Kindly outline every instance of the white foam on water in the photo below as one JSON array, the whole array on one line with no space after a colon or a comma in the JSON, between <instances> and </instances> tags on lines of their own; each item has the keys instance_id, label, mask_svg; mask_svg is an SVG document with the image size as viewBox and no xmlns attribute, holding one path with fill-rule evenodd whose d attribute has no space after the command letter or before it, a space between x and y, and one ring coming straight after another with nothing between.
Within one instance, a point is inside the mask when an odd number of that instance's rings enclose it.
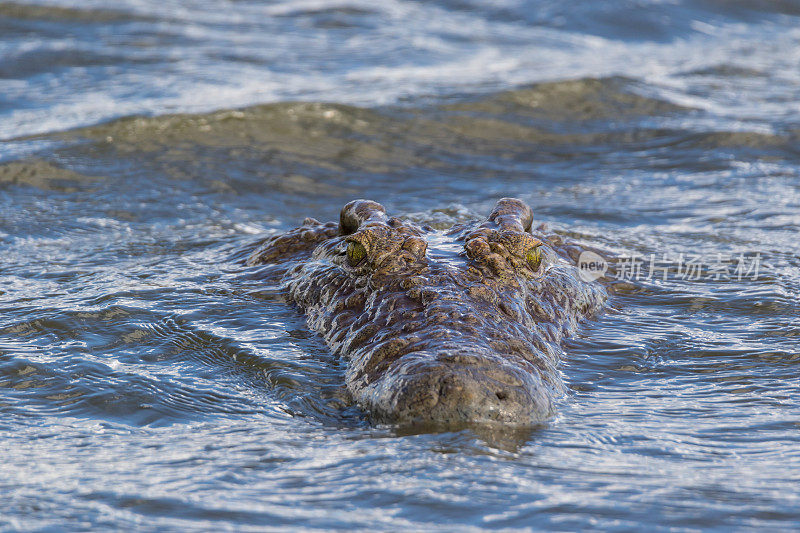
<instances>
[{"instance_id":1,"label":"white foam on water","mask_svg":"<svg viewBox=\"0 0 800 533\"><path fill-rule=\"evenodd\" d=\"M694 32L669 42L627 41L518 22L487 20L481 12L446 11L437 5L396 0L379 3L351 0L308 0L267 5L237 3L220 10L218 3L205 0L182 1L124 0L111 3L87 0L81 9L110 9L158 18L160 22L131 24L97 29L104 42L44 37L38 41L0 42L5 58L57 52L111 54L125 59L118 64L68 66L18 79L0 79L0 90L10 101L24 104L0 112L0 140L62 130L132 114L161 114L173 112L199 112L287 100L333 101L362 106L392 104L408 98L506 89L533 82L622 75L646 82L659 98L711 112L721 117L747 117L757 122L789 117L800 110L793 97L800 85L800 74L795 67L800 61L800 27L788 19L782 22L712 24L698 20L690 23ZM722 91L713 89L719 79L686 78L686 72L728 64L765 73L762 78L732 79ZM366 28L332 30L311 25L318 13L345 9L364 15ZM51 0L46 4L74 8L73 1Z\"/></svg>"}]
</instances>

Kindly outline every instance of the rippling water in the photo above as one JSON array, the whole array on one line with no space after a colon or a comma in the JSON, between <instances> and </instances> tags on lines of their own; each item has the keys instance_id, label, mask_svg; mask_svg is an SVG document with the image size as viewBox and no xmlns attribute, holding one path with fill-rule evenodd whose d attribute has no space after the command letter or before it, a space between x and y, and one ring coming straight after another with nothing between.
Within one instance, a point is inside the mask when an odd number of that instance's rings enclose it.
<instances>
[{"instance_id":1,"label":"rippling water","mask_svg":"<svg viewBox=\"0 0 800 533\"><path fill-rule=\"evenodd\" d=\"M268 527L395 529L513 528L580 529L796 529L800 524L800 304L800 6L795 2L525 2L308 0L292 2L125 0L0 3L0 190L0 491L0 529L258 530ZM551 423L526 431L409 434L370 422L343 389L343 368L276 287L240 263L243 250L261 236L292 228L307 216L333 220L345 202L361 196L380 201L393 213L440 225L485 215L501 196L517 196L532 204L537 221L602 250L622 279L607 310L569 339L562 368L570 389ZM692 258L706 268L697 279L682 267ZM624 268L633 256L642 259L639 280Z\"/></svg>"}]
</instances>

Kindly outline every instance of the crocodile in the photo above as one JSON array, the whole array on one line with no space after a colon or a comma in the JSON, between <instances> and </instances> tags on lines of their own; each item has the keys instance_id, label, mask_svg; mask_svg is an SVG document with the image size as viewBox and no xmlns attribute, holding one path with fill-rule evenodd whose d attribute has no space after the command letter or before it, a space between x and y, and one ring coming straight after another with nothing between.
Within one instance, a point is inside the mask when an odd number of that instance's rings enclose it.
<instances>
[{"instance_id":1,"label":"crocodile","mask_svg":"<svg viewBox=\"0 0 800 533\"><path fill-rule=\"evenodd\" d=\"M486 219L454 225L443 231L388 215L381 203L357 199L344 205L338 222L323 223L308 217L300 227L261 241L245 262L249 265L273 265L289 300L304 311L309 327L322 335L333 353L346 361L345 382L350 395L375 421L403 425L444 425L501 424L509 426L537 426L555 413L555 403L566 391L558 364L562 356L561 340L574 331L580 321L601 309L608 295L601 283L583 280L574 264L575 245L544 231L544 226L532 230L533 210L520 199L502 198Z\"/></svg>"}]
</instances>

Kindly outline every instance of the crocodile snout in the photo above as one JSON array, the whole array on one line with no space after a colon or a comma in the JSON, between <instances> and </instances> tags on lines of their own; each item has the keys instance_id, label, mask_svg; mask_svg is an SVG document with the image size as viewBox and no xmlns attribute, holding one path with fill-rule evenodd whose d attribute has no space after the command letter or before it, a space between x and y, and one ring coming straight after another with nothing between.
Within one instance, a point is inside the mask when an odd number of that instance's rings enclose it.
<instances>
[{"instance_id":1,"label":"crocodile snout","mask_svg":"<svg viewBox=\"0 0 800 533\"><path fill-rule=\"evenodd\" d=\"M528 373L511 365L497 367L462 365L435 362L407 366L384 376L373 385L369 400L378 416L399 424L432 424L444 426L455 426L469 424L497 424L519 426L530 426L543 421L553 415L552 392L537 374Z\"/></svg>"}]
</instances>

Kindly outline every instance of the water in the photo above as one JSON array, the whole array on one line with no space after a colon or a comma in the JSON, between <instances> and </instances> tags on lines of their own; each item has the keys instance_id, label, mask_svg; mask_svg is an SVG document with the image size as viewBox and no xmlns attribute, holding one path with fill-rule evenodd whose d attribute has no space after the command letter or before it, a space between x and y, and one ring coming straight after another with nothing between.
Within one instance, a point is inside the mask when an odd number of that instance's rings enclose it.
<instances>
[{"instance_id":1,"label":"water","mask_svg":"<svg viewBox=\"0 0 800 533\"><path fill-rule=\"evenodd\" d=\"M49 0L45 3L0 3L0 462L0 529L261 530L272 527L452 530L456 528L609 529L796 529L800 523L800 350L800 243L800 104L800 5L794 2L518 2L233 2L132 0L113 2ZM394 213L439 225L484 215L501 196L517 196L532 204L537 221L599 248L625 277L624 259L635 255L668 269L618 286L607 310L568 341L562 369L570 388L555 419L539 429L502 432L405 433L371 423L343 391L343 366L261 273L240 265L241 251L262 235L292 228L308 216L329 221L353 197L375 198ZM681 255L724 269L692 279L676 267ZM757 256L759 272L737 277L738 264L753 267Z\"/></svg>"}]
</instances>

